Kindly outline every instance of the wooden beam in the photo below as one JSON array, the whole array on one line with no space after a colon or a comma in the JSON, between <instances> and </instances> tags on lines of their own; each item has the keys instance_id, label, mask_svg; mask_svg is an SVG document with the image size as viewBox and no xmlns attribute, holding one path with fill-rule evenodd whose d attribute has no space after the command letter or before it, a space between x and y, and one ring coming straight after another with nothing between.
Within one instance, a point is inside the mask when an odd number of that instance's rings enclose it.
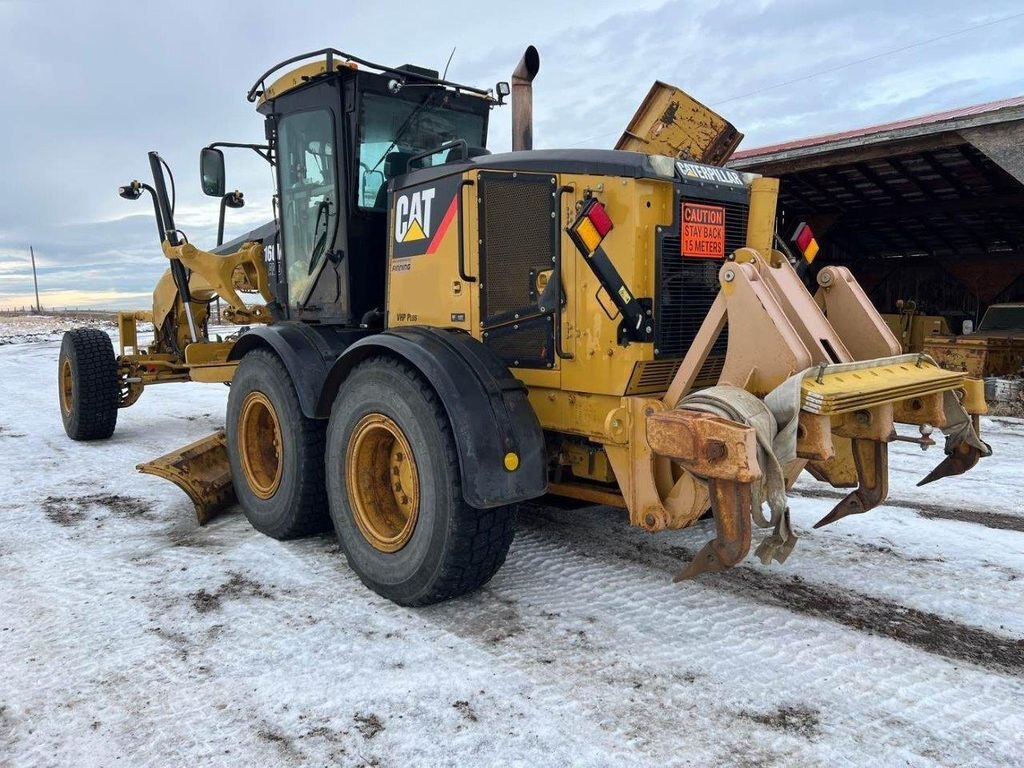
<instances>
[{"instance_id":1,"label":"wooden beam","mask_svg":"<svg viewBox=\"0 0 1024 768\"><path fill-rule=\"evenodd\" d=\"M940 176L952 189L962 196L969 197L975 197L977 193L965 185L958 179L956 175L943 165L935 156L933 152L924 152L920 154L922 158L936 174Z\"/></svg>"},{"instance_id":2,"label":"wooden beam","mask_svg":"<svg viewBox=\"0 0 1024 768\"><path fill-rule=\"evenodd\" d=\"M934 201L893 206L877 207L870 210L858 210L850 214L851 220L865 223L875 221L904 219L909 218L929 218L935 215L980 211L991 209L1020 209L1024 214L1024 192L1012 194L999 194L962 200Z\"/></svg>"}]
</instances>

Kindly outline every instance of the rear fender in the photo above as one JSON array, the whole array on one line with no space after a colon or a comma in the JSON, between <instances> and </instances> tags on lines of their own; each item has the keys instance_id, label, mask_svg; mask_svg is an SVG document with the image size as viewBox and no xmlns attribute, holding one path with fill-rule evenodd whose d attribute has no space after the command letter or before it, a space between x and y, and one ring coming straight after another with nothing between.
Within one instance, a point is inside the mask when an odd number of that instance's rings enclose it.
<instances>
[{"instance_id":1,"label":"rear fender","mask_svg":"<svg viewBox=\"0 0 1024 768\"><path fill-rule=\"evenodd\" d=\"M398 357L415 367L438 393L452 426L458 452L464 497L469 504L478 508L488 508L535 498L547 492L546 459L543 434L538 419L528 401L526 388L490 350L467 334L428 327L402 327L369 336L351 345L335 363L326 378L316 410L320 418L328 416L340 386L358 363L370 357L384 354ZM506 458L512 464L517 464L514 469L507 469Z\"/></svg>"}]
</instances>

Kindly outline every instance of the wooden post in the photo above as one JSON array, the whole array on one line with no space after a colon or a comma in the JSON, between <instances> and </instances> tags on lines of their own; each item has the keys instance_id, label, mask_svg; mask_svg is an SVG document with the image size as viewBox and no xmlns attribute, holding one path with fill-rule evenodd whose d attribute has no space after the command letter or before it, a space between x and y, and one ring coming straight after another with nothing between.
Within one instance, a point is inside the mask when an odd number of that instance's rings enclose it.
<instances>
[{"instance_id":1,"label":"wooden post","mask_svg":"<svg viewBox=\"0 0 1024 768\"><path fill-rule=\"evenodd\" d=\"M30 251L33 274L34 284L35 290L36 306L35 310L36 314L41 314L41 309L39 297L37 276L34 255L34 249L30 244Z\"/></svg>"}]
</instances>

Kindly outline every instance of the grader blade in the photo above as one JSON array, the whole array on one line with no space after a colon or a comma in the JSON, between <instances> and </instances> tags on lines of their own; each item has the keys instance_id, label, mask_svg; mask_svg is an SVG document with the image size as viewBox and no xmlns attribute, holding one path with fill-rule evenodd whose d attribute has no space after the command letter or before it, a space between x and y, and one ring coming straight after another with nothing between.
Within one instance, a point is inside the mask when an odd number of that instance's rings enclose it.
<instances>
[{"instance_id":1,"label":"grader blade","mask_svg":"<svg viewBox=\"0 0 1024 768\"><path fill-rule=\"evenodd\" d=\"M160 477L174 483L188 495L194 504L198 523L203 526L215 515L235 501L224 430L220 430L212 435L192 443L149 462L137 465L138 471Z\"/></svg>"}]
</instances>

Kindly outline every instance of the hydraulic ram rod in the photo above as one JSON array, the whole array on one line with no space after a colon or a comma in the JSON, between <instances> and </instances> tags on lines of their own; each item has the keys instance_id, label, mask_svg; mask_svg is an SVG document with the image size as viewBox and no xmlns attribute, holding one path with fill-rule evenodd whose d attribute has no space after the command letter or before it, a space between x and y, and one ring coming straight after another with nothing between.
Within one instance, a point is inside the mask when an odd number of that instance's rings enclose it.
<instances>
[{"instance_id":1,"label":"hydraulic ram rod","mask_svg":"<svg viewBox=\"0 0 1024 768\"><path fill-rule=\"evenodd\" d=\"M173 218L173 212L168 195L162 165L162 160L157 152L152 151L148 153L162 226L162 242L166 241L172 246L180 245ZM190 337L193 343L198 341L196 330L191 310L191 299L186 269L179 259L171 259L171 269L173 278L183 305L189 327Z\"/></svg>"}]
</instances>

